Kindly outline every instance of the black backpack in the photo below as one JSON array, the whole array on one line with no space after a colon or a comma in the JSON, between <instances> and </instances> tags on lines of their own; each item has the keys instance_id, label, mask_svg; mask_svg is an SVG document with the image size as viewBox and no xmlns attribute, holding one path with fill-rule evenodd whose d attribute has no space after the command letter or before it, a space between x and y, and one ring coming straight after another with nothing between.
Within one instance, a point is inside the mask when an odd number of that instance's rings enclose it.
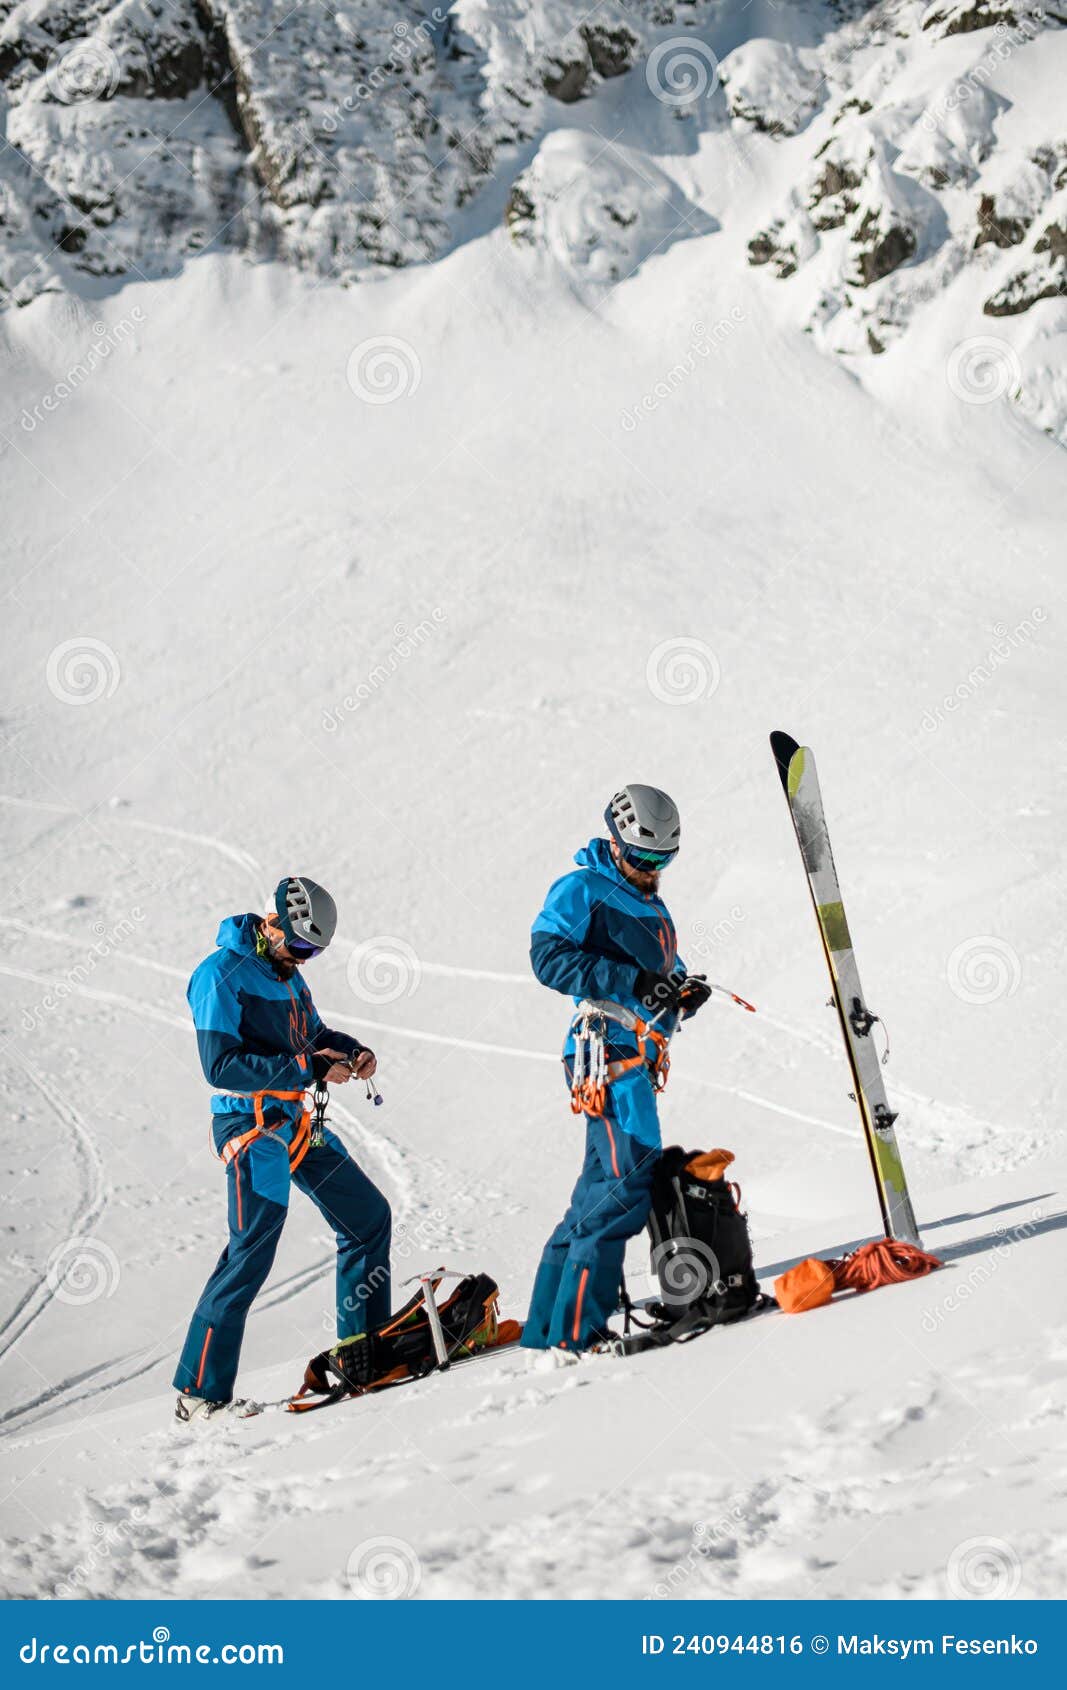
<instances>
[{"instance_id":1,"label":"black backpack","mask_svg":"<svg viewBox=\"0 0 1067 1690\"><path fill-rule=\"evenodd\" d=\"M743 1318L760 1302L747 1221L739 1206L740 1188L723 1178L702 1178L700 1162L706 1155L673 1146L663 1151L656 1168L648 1226L652 1247L652 1268L659 1281L662 1300L648 1311L675 1326L674 1340Z\"/></svg>"},{"instance_id":2,"label":"black backpack","mask_svg":"<svg viewBox=\"0 0 1067 1690\"><path fill-rule=\"evenodd\" d=\"M408 1379L419 1379L438 1366L426 1303L427 1291L422 1286L406 1304L377 1330L343 1340L309 1361L302 1387L287 1406L297 1412L326 1405L347 1395L359 1395ZM501 1338L497 1312L499 1287L488 1275L476 1274L462 1279L438 1311L449 1360L462 1360L481 1349L491 1347ZM317 1402L303 1401L309 1394L325 1399Z\"/></svg>"}]
</instances>

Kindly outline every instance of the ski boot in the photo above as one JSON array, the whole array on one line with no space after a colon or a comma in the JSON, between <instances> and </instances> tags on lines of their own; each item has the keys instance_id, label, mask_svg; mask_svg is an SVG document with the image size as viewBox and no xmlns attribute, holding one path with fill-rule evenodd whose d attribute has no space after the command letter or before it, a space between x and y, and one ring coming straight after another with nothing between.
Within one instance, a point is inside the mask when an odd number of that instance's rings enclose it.
<instances>
[{"instance_id":1,"label":"ski boot","mask_svg":"<svg viewBox=\"0 0 1067 1690\"><path fill-rule=\"evenodd\" d=\"M220 1414L240 1418L252 1417L262 1412L264 1404L248 1399L233 1399L222 1403L184 1394L177 1398L174 1413L175 1420L182 1424L187 1424L195 1420L206 1420Z\"/></svg>"}]
</instances>

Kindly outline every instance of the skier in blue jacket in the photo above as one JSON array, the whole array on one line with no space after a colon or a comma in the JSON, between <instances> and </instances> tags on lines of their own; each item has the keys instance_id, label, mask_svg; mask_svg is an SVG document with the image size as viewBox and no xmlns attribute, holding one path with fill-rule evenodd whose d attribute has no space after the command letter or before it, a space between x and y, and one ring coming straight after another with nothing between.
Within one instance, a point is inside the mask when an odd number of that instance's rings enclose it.
<instances>
[{"instance_id":1,"label":"skier in blue jacket","mask_svg":"<svg viewBox=\"0 0 1067 1690\"><path fill-rule=\"evenodd\" d=\"M320 1080L336 1085L375 1074L376 1056L357 1039L323 1026L299 967L328 947L336 927L336 907L329 893L305 875L281 880L272 913L231 916L220 925L216 950L195 969L188 990L203 1070L215 1092L211 1104L214 1148L227 1166L229 1238L197 1304L175 1375L177 1419L187 1421L225 1409L242 1414L257 1413L260 1405L232 1397L247 1313L270 1270L286 1216L291 1184L308 1194L332 1228L337 1238L336 1298L338 1339L380 1326L389 1315L391 1214L387 1200L327 1128L322 1144L313 1144L304 1093Z\"/></svg>"},{"instance_id":2,"label":"skier in blue jacket","mask_svg":"<svg viewBox=\"0 0 1067 1690\"><path fill-rule=\"evenodd\" d=\"M531 933L531 963L539 982L580 1002L583 998L617 1005L668 1039L679 1021L697 1012L711 994L703 978L688 977L678 956L674 921L659 894L659 874L677 857L681 822L674 801L657 788L632 783L617 794L604 812L610 838L595 838L574 857L579 867L553 883ZM608 1080L602 1107L586 1111L585 1159L567 1212L547 1242L537 1274L522 1342L530 1348L584 1349L596 1344L608 1330L608 1321L618 1307L626 1240L640 1231L647 1221L660 1139L656 1093L661 1044L611 1020L606 1052ZM574 1076L575 1039L573 1025L563 1049L568 1084Z\"/></svg>"}]
</instances>

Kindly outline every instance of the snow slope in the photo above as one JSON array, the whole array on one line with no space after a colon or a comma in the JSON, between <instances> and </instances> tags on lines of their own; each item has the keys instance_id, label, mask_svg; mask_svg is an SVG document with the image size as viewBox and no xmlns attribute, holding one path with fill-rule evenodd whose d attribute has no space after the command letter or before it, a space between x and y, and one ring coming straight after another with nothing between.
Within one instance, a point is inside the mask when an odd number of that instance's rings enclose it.
<instances>
[{"instance_id":1,"label":"snow slope","mask_svg":"<svg viewBox=\"0 0 1067 1690\"><path fill-rule=\"evenodd\" d=\"M622 248L621 279L575 273L565 212L558 243L523 245L498 227L427 266L353 289L217 255L93 305L50 295L3 319L2 493L8 623L3 794L9 913L1 938L7 1250L1 1271L7 1593L226 1594L469 1594L945 1593L993 1577L1000 1593L1060 1594L1064 1433L1059 1043L1054 1021L1063 923L1060 597L1064 453L1001 402L969 403L945 376L960 334L943 310L872 393L800 335L746 244L788 189L789 155L771 148L731 176L720 135L684 158L657 157L700 224L658 251ZM167 1423L173 1352L221 1237L222 1194L182 992L222 913L258 906L282 869L303 866L337 891L344 934L311 978L320 1008L376 1045L385 1107L339 1098L337 1123L395 1203L398 1279L436 1259L489 1269L521 1315L541 1242L563 1206L579 1154L556 1063L565 1010L527 978L529 920L622 779L661 781L682 803L686 847L668 885L685 958L757 1002L757 1017L715 1003L678 1040L664 1115L667 1138L733 1146L763 1269L873 1233L878 1224L803 882L765 733L779 725L815 747L867 990L893 1034L889 1084L921 1224L950 1263L944 1277L799 1320L771 1317L672 1356L561 1367L523 1355L298 1425L276 1417L182 1441ZM296 1200L273 1276L249 1325L243 1389L280 1397L328 1335L330 1239Z\"/></svg>"}]
</instances>

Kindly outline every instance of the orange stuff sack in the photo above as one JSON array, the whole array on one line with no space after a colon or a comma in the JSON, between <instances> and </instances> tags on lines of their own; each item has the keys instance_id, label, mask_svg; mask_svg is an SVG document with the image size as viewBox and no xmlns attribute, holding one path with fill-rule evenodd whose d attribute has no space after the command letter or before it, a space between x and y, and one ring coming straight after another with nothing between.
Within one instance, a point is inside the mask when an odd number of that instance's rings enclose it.
<instances>
[{"instance_id":1,"label":"orange stuff sack","mask_svg":"<svg viewBox=\"0 0 1067 1690\"><path fill-rule=\"evenodd\" d=\"M736 1159L731 1151L719 1148L693 1156L686 1164L686 1171L697 1179L709 1182L714 1182L723 1178L727 1167Z\"/></svg>"},{"instance_id":2,"label":"orange stuff sack","mask_svg":"<svg viewBox=\"0 0 1067 1690\"><path fill-rule=\"evenodd\" d=\"M835 1289L835 1264L822 1261L816 1258L807 1258L777 1278L774 1284L774 1296L783 1312L804 1312L830 1302Z\"/></svg>"},{"instance_id":3,"label":"orange stuff sack","mask_svg":"<svg viewBox=\"0 0 1067 1690\"><path fill-rule=\"evenodd\" d=\"M807 1258L775 1280L775 1297L784 1312L802 1312L828 1303L836 1291L866 1292L889 1284L906 1282L937 1270L943 1265L939 1259L915 1246L892 1239L881 1239L860 1246L846 1257L824 1261L814 1258Z\"/></svg>"}]
</instances>

